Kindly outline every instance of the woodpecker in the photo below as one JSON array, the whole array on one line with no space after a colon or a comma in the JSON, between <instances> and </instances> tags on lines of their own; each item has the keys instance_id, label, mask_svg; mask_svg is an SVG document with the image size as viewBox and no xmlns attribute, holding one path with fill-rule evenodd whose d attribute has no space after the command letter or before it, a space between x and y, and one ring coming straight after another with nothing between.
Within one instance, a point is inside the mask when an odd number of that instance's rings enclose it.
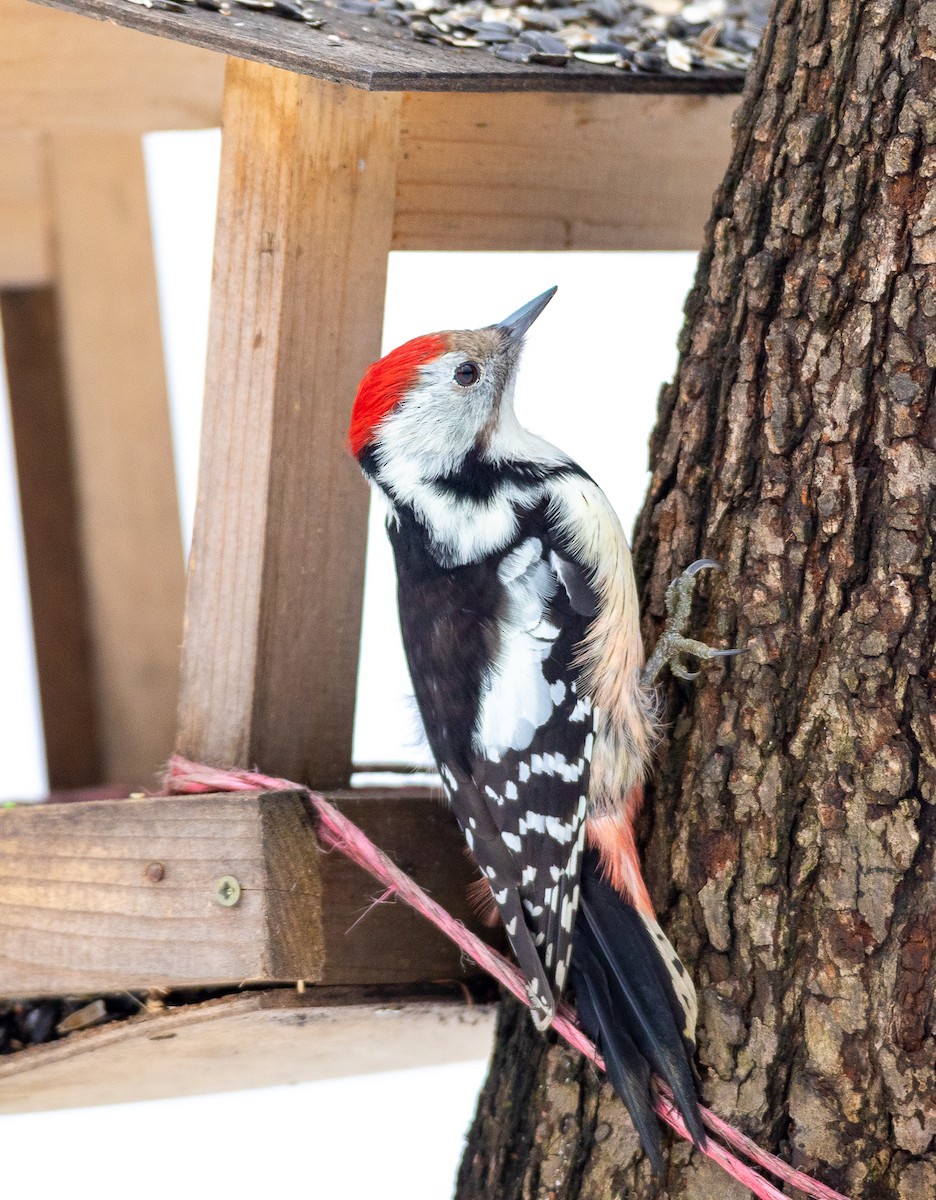
<instances>
[{"instance_id":1,"label":"woodpecker","mask_svg":"<svg viewBox=\"0 0 936 1200\"><path fill-rule=\"evenodd\" d=\"M555 293L554 287L497 324L470 331L450 331L414 338L369 367L359 387L352 412L348 445L386 509L387 527L396 562L400 624L415 696L449 804L488 886L525 979L533 1019L540 1029L548 1028L567 980L573 985L579 1020L602 1052L612 1084L627 1106L654 1169L663 1170L660 1129L652 1110L651 1073L667 1081L696 1144L704 1144L693 1065L696 1001L692 981L655 918L635 848L634 821L656 736L654 681L645 673L637 594L628 543L615 513L599 487L568 455L519 425L512 400L524 335ZM689 595L702 560L671 586L667 604L674 618L652 673L668 658L677 674L690 678L681 656L726 654L684 637Z\"/></svg>"}]
</instances>

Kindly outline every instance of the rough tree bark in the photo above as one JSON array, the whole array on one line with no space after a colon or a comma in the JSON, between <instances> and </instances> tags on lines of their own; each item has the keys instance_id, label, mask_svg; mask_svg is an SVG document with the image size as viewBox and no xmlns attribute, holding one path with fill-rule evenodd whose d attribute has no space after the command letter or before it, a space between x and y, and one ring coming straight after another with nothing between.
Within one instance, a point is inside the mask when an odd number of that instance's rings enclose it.
<instances>
[{"instance_id":1,"label":"rough tree bark","mask_svg":"<svg viewBox=\"0 0 936 1200\"><path fill-rule=\"evenodd\" d=\"M745 655L668 694L670 729L645 816L645 861L652 894L699 989L702 1015L699 1058L707 1101L765 1144L858 1200L932 1200L936 1195L936 836L936 568L933 545L936 510L936 3L919 0L779 0L737 118L734 155L715 207L685 323L677 379L663 391L651 448L652 484L634 541L650 645L660 629L664 586L689 561L705 555L726 565L698 607L698 628L712 644L749 646ZM623 1108L576 1056L540 1039L512 1004L502 1014L493 1065L459 1177L459 1200L606 1200L611 1197L732 1198L747 1195L698 1156L675 1144L663 1184L653 1183Z\"/></svg>"}]
</instances>

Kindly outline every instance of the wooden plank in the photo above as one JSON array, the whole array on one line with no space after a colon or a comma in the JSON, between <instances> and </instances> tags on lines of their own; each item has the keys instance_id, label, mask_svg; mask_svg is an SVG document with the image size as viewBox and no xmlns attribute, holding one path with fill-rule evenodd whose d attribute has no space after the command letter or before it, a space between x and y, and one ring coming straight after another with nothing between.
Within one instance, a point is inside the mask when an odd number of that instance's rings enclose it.
<instances>
[{"instance_id":1,"label":"wooden plank","mask_svg":"<svg viewBox=\"0 0 936 1200\"><path fill-rule=\"evenodd\" d=\"M322 984L364 985L460 979L478 972L447 938L404 903L379 903L383 890L375 880L337 853L321 858L325 960L321 977ZM423 788L393 790L370 789L329 793L329 798L445 909L487 941L505 947L502 931L482 925L468 900L468 887L479 875L465 852L463 837L450 811L440 801L440 794Z\"/></svg>"},{"instance_id":2,"label":"wooden plank","mask_svg":"<svg viewBox=\"0 0 936 1200\"><path fill-rule=\"evenodd\" d=\"M163 39L157 40L132 31L45 9L22 0L0 0L0 131L56 131L96 128L137 133L160 129L210 128L219 124L223 61L218 55Z\"/></svg>"},{"instance_id":3,"label":"wooden plank","mask_svg":"<svg viewBox=\"0 0 936 1200\"><path fill-rule=\"evenodd\" d=\"M83 560L88 593L104 781L148 787L173 746L184 589L184 570L143 162L139 139L133 135L88 133L51 137L50 154L61 317L71 432L74 445Z\"/></svg>"},{"instance_id":4,"label":"wooden plank","mask_svg":"<svg viewBox=\"0 0 936 1200\"><path fill-rule=\"evenodd\" d=\"M698 250L715 192L729 160L734 96L565 96L544 93L528 95L407 95L404 101L394 240L396 250Z\"/></svg>"},{"instance_id":5,"label":"wooden plank","mask_svg":"<svg viewBox=\"0 0 936 1200\"><path fill-rule=\"evenodd\" d=\"M507 63L486 52L433 45L412 39L408 34L373 17L360 17L323 5L305 4L311 10L319 9L326 26L319 30L265 12L238 10L236 19L193 7L180 14L118 0L40 0L50 5L228 54L296 72L375 91L546 91L688 93L740 93L744 76L740 71L698 71L654 75L635 73L576 61L562 68ZM335 35L341 39L337 45L328 41Z\"/></svg>"},{"instance_id":6,"label":"wooden plank","mask_svg":"<svg viewBox=\"0 0 936 1200\"><path fill-rule=\"evenodd\" d=\"M81 1033L0 1058L0 1114L144 1100L234 1090L401 1069L486 1057L490 1051L494 1020L494 1006L471 1006L459 1001L389 999L367 1003L322 1003L311 993L257 992L156 1012Z\"/></svg>"},{"instance_id":7,"label":"wooden plank","mask_svg":"<svg viewBox=\"0 0 936 1200\"><path fill-rule=\"evenodd\" d=\"M78 788L96 783L103 776L90 646L89 616L81 559L73 456L59 344L59 326L53 289L0 290L0 311L17 470L48 773L50 788Z\"/></svg>"},{"instance_id":8,"label":"wooden plank","mask_svg":"<svg viewBox=\"0 0 936 1200\"><path fill-rule=\"evenodd\" d=\"M88 994L139 988L228 985L243 981L318 978L323 959L316 840L298 797L293 792L23 806L0 812L0 993L9 996ZM219 902L217 881L230 877L239 883L240 899L230 907Z\"/></svg>"},{"instance_id":9,"label":"wooden plank","mask_svg":"<svg viewBox=\"0 0 936 1200\"><path fill-rule=\"evenodd\" d=\"M47 189L45 185L44 158L41 135L27 131L0 132L0 289L16 287L36 287L50 282L52 273L51 231ZM2 6L5 0L0 0L0 22L2 22Z\"/></svg>"},{"instance_id":10,"label":"wooden plank","mask_svg":"<svg viewBox=\"0 0 936 1200\"><path fill-rule=\"evenodd\" d=\"M367 490L343 443L357 380L379 352L387 258L391 238L398 142L400 97L362 93L232 59L226 86L224 134L200 479L187 598L178 748L186 757L221 765L263 764L265 771L320 786L340 786L349 780L366 534Z\"/></svg>"},{"instance_id":11,"label":"wooden plank","mask_svg":"<svg viewBox=\"0 0 936 1200\"><path fill-rule=\"evenodd\" d=\"M329 984L389 984L460 979L471 973L456 947L404 904L380 903L381 886L339 854L319 855L313 828L299 800L292 792L29 805L0 811L0 995L7 997L98 993L139 989L286 982L301 979ZM388 793L372 790L333 796L344 812L456 917L490 939L470 910L466 891L474 876L452 815L426 789ZM217 881L227 876L238 880L240 900L228 908L216 902Z\"/></svg>"}]
</instances>

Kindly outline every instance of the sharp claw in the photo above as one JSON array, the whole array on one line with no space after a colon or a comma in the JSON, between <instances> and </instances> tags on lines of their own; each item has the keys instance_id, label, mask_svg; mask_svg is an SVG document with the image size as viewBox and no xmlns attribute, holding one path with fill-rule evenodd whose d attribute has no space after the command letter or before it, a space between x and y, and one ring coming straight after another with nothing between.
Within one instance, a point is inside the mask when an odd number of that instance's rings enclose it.
<instances>
[{"instance_id":1,"label":"sharp claw","mask_svg":"<svg viewBox=\"0 0 936 1200\"><path fill-rule=\"evenodd\" d=\"M693 576L703 569L722 569L722 564L716 561L708 559L699 559L691 563L684 571L682 575Z\"/></svg>"},{"instance_id":2,"label":"sharp claw","mask_svg":"<svg viewBox=\"0 0 936 1200\"><path fill-rule=\"evenodd\" d=\"M700 671L689 671L683 667L671 662L670 667L671 673L681 680L691 682L698 678Z\"/></svg>"},{"instance_id":3,"label":"sharp claw","mask_svg":"<svg viewBox=\"0 0 936 1200\"><path fill-rule=\"evenodd\" d=\"M710 648L710 653L707 657L716 658L725 658L735 656L747 652L748 647L736 648L717 650Z\"/></svg>"}]
</instances>

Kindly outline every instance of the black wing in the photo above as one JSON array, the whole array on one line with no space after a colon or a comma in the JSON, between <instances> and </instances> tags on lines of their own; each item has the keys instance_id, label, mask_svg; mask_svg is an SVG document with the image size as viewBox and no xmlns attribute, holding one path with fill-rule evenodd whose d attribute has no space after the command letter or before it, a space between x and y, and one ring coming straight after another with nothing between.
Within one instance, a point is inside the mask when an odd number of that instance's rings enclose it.
<instances>
[{"instance_id":1,"label":"black wing","mask_svg":"<svg viewBox=\"0 0 936 1200\"><path fill-rule=\"evenodd\" d=\"M401 624L416 697L450 803L497 902L512 946L527 979L530 999L538 1025L548 1025L568 971L579 892L594 716L589 698L579 690L576 652L596 607L585 573L553 536L542 512L528 514L515 541L499 555L469 566L443 569L433 560L416 522L390 529L398 566Z\"/></svg>"}]
</instances>

